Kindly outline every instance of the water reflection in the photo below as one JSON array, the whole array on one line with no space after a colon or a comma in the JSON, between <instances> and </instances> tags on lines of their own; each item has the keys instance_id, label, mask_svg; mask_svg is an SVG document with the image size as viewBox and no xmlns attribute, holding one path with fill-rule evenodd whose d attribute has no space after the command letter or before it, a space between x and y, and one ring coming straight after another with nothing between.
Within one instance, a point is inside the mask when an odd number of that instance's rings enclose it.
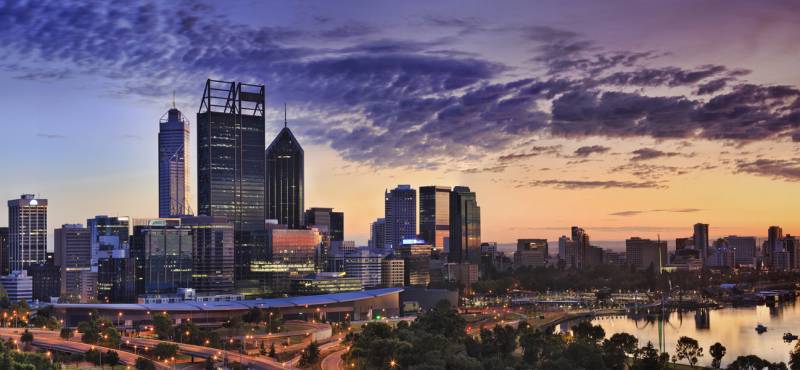
<instances>
[{"instance_id":1,"label":"water reflection","mask_svg":"<svg viewBox=\"0 0 800 370\"><path fill-rule=\"evenodd\" d=\"M733 307L721 309L708 309L678 312L645 311L630 315L601 317L593 320L594 324L603 326L608 337L619 332L625 332L635 335L643 346L648 341L673 355L677 340L682 336L688 336L697 339L706 354L699 363L708 366L712 360L708 353L708 348L716 342L722 343L727 349L727 353L722 362L725 366L740 355L753 354L773 362L779 361L788 362L789 353L797 342L788 343L783 340L784 333L790 332L800 335L800 312L795 301L779 304L743 307ZM754 328L759 324L763 324L769 330L759 335ZM574 322L558 327L562 332L575 324ZM684 325L684 319L692 320L691 314L694 320L694 325Z\"/></svg>"}]
</instances>

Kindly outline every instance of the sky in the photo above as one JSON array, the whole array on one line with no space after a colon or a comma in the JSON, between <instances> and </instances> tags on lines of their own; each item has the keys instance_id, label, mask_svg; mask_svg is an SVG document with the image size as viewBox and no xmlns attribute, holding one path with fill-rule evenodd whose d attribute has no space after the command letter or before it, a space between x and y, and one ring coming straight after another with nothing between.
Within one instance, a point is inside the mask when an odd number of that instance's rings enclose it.
<instances>
[{"instance_id":1,"label":"sky","mask_svg":"<svg viewBox=\"0 0 800 370\"><path fill-rule=\"evenodd\" d=\"M710 236L739 235L764 236L769 225L782 225L785 232L800 233L799 205L800 62L800 4L789 1L604 1L413 1L391 2L347 1L243 1L97 2L0 0L0 129L0 196L10 200L28 192L49 199L49 225L82 222L96 214L142 217L157 216L157 122L173 102L192 122L192 190L196 189L195 117L207 77L267 85L267 143L282 126L284 102L288 107L289 125L306 151L306 206L332 207L345 212L345 237L361 244L367 241L370 222L383 215L383 190L398 185L466 185L476 191L482 214L482 240L504 243L537 236L555 240L573 225L583 226L594 240L622 240L631 236L668 239L690 235L694 222L710 223ZM7 224L7 214L0 211L0 225Z\"/></svg>"}]
</instances>

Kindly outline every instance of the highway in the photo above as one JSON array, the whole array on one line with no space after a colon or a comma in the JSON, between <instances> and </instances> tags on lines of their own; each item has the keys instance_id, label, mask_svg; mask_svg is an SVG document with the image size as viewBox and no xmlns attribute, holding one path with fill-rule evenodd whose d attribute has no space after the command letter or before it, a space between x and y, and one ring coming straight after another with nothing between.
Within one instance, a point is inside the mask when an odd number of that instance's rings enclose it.
<instances>
[{"instance_id":1,"label":"highway","mask_svg":"<svg viewBox=\"0 0 800 370\"><path fill-rule=\"evenodd\" d=\"M112 350L118 353L121 362L126 365L134 366L137 358L142 357L132 353L116 349L92 345L80 342L67 340L60 337L56 332L33 329L29 331L35 336L32 345L44 349L74 353L84 353L93 348L98 349L104 352ZM0 328L0 337L19 340L24 329L18 328ZM154 361L158 369L170 369L170 367Z\"/></svg>"},{"instance_id":2,"label":"highway","mask_svg":"<svg viewBox=\"0 0 800 370\"><path fill-rule=\"evenodd\" d=\"M342 361L342 357L347 351L347 349L343 349L338 351L334 352L323 358L321 365L321 370L343 370L344 368Z\"/></svg>"}]
</instances>

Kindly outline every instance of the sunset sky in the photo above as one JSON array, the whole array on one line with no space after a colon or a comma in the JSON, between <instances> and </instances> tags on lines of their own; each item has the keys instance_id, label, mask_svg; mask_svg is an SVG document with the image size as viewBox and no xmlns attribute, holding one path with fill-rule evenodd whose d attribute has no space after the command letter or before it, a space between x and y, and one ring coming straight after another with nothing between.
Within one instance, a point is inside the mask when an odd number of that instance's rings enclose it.
<instances>
[{"instance_id":1,"label":"sunset sky","mask_svg":"<svg viewBox=\"0 0 800 370\"><path fill-rule=\"evenodd\" d=\"M557 238L575 224L584 227L594 240L621 240L631 236L671 238L690 235L695 222L709 223L712 237L733 234L764 237L768 226L778 224L788 233L800 233L800 67L800 3L789 1L536 1L359 1L213 2L94 3L77 6L69 1L0 1L0 127L0 195L4 201L31 192L49 199L50 226L81 222L97 214L145 217L157 216L157 123L177 94L177 106L192 122L192 202L196 205L195 118L206 77L267 84L267 143L282 126L284 101L288 104L289 125L306 151L306 206L334 207L345 212L345 238L366 244L369 223L383 214L383 190L398 185L466 185L476 191L482 214L483 241L510 242L523 237ZM0 225L7 225L7 212L2 211Z\"/></svg>"}]
</instances>

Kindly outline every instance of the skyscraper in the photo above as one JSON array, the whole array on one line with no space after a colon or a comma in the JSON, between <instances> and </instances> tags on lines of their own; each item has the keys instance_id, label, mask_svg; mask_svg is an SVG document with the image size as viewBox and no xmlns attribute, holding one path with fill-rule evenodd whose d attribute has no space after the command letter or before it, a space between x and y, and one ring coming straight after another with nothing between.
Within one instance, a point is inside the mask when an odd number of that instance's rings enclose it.
<instances>
[{"instance_id":1,"label":"skyscraper","mask_svg":"<svg viewBox=\"0 0 800 370\"><path fill-rule=\"evenodd\" d=\"M763 260L766 265L772 267L775 263L775 254L782 250L782 246L783 232L781 226L770 226L768 229L768 238L765 244L762 252L763 256Z\"/></svg>"},{"instance_id":2,"label":"skyscraper","mask_svg":"<svg viewBox=\"0 0 800 370\"><path fill-rule=\"evenodd\" d=\"M667 262L667 241L656 241L648 239L643 239L636 236L626 240L626 252L627 264L637 269L642 270L652 269L653 273L660 273L661 269Z\"/></svg>"},{"instance_id":3,"label":"skyscraper","mask_svg":"<svg viewBox=\"0 0 800 370\"><path fill-rule=\"evenodd\" d=\"M444 250L444 240L449 237L450 229L449 230L450 187L436 186L424 186L419 188L419 214L420 234L421 238L433 246L434 249L440 250Z\"/></svg>"},{"instance_id":4,"label":"skyscraper","mask_svg":"<svg viewBox=\"0 0 800 370\"><path fill-rule=\"evenodd\" d=\"M379 218L370 224L370 232L369 247L374 248L384 248L386 244L385 240L386 234L386 223L384 218Z\"/></svg>"},{"instance_id":5,"label":"skyscraper","mask_svg":"<svg viewBox=\"0 0 800 370\"><path fill-rule=\"evenodd\" d=\"M449 262L476 264L480 264L481 225L480 212L480 207L478 206L475 192L470 191L469 187L461 186L457 186L451 191L450 202L450 221L449 252L448 258Z\"/></svg>"},{"instance_id":6,"label":"skyscraper","mask_svg":"<svg viewBox=\"0 0 800 370\"><path fill-rule=\"evenodd\" d=\"M111 257L113 252L119 250L127 250L129 241L129 217L114 217L103 215L98 215L91 219L87 219L87 228L89 229L91 246L91 257L92 271L97 272L98 259Z\"/></svg>"},{"instance_id":7,"label":"skyscraper","mask_svg":"<svg viewBox=\"0 0 800 370\"><path fill-rule=\"evenodd\" d=\"M0 275L6 275L10 272L9 267L9 255L8 246L9 240L9 229L6 227L0 227Z\"/></svg>"},{"instance_id":8,"label":"skyscraper","mask_svg":"<svg viewBox=\"0 0 800 370\"><path fill-rule=\"evenodd\" d=\"M222 218L216 218L205 216L187 217L181 218L182 225L191 229L193 248L192 287L199 293L228 293L234 291L234 246L233 227Z\"/></svg>"},{"instance_id":9,"label":"skyscraper","mask_svg":"<svg viewBox=\"0 0 800 370\"><path fill-rule=\"evenodd\" d=\"M292 229L301 228L304 224L304 151L284 121L285 125L265 151L265 168L266 180L264 184L266 196L265 209L265 219L274 219Z\"/></svg>"},{"instance_id":10,"label":"skyscraper","mask_svg":"<svg viewBox=\"0 0 800 370\"><path fill-rule=\"evenodd\" d=\"M38 199L32 194L23 194L20 199L8 200L9 220L9 242L8 254L10 271L22 270L33 264L38 264L46 262L47 240L47 211L48 203L47 199Z\"/></svg>"},{"instance_id":11,"label":"skyscraper","mask_svg":"<svg viewBox=\"0 0 800 370\"><path fill-rule=\"evenodd\" d=\"M234 227L235 278L237 282L248 278L251 255L254 249L263 248L256 235L264 230L265 203L265 154L265 123L264 118L265 86L231 82L207 80L203 98L197 117L198 157L198 214L226 218Z\"/></svg>"},{"instance_id":12,"label":"skyscraper","mask_svg":"<svg viewBox=\"0 0 800 370\"><path fill-rule=\"evenodd\" d=\"M93 297L82 297L81 295L83 280L81 277L82 272L91 270L91 241L89 230L82 225L78 224L64 224L61 228L55 229L54 243L55 259L55 264L60 266L60 296L63 298L73 298L84 302Z\"/></svg>"},{"instance_id":13,"label":"skyscraper","mask_svg":"<svg viewBox=\"0 0 800 370\"><path fill-rule=\"evenodd\" d=\"M173 101L173 107L160 120L160 130L158 136L159 203L159 217L163 218L174 217L190 214L189 181L189 122L175 106Z\"/></svg>"},{"instance_id":14,"label":"skyscraper","mask_svg":"<svg viewBox=\"0 0 800 370\"><path fill-rule=\"evenodd\" d=\"M305 224L309 227L317 228L323 236L323 238L327 237L329 241L344 241L344 212L334 212L332 208L324 208L314 207L305 211Z\"/></svg>"},{"instance_id":15,"label":"skyscraper","mask_svg":"<svg viewBox=\"0 0 800 370\"><path fill-rule=\"evenodd\" d=\"M416 239L416 225L417 221L416 217L417 195L416 190L409 185L398 185L396 188L385 192L385 243L388 248L399 247L404 239Z\"/></svg>"},{"instance_id":16,"label":"skyscraper","mask_svg":"<svg viewBox=\"0 0 800 370\"><path fill-rule=\"evenodd\" d=\"M164 220L150 220L147 225L134 226L134 231L131 239L130 254L136 278L134 284L135 295L150 294L175 294L178 288L191 288L192 284L193 264L193 242L190 228L181 226L179 220L171 219Z\"/></svg>"},{"instance_id":17,"label":"skyscraper","mask_svg":"<svg viewBox=\"0 0 800 370\"><path fill-rule=\"evenodd\" d=\"M694 230L693 241L695 249L699 251L701 258L704 262L708 259L709 239L708 231L709 225L707 224L698 223L694 225Z\"/></svg>"}]
</instances>

